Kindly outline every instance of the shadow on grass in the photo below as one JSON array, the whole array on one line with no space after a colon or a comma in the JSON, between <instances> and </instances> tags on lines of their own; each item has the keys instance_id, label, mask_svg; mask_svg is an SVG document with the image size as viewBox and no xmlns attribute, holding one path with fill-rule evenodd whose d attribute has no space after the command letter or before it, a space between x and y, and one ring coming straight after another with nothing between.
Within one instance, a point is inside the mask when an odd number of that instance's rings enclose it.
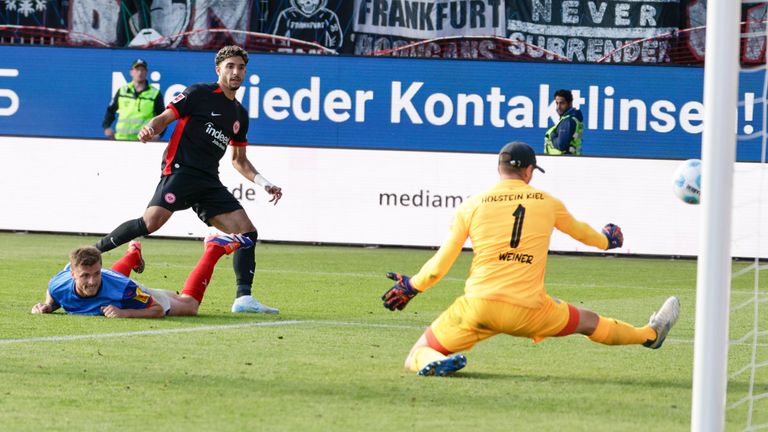
<instances>
[{"instance_id":1,"label":"shadow on grass","mask_svg":"<svg viewBox=\"0 0 768 432\"><path fill-rule=\"evenodd\" d=\"M203 314L195 316L167 316L164 320L176 323L203 324L207 325L226 324L245 324L253 322L268 322L293 321L293 318L286 318L279 315L255 314L242 314L227 313L223 314Z\"/></svg>"},{"instance_id":2,"label":"shadow on grass","mask_svg":"<svg viewBox=\"0 0 768 432\"><path fill-rule=\"evenodd\" d=\"M613 384L632 386L640 385L647 386L651 386L655 388L667 388L690 389L692 384L690 380L671 380L667 379L663 380L648 378L634 378L620 377L622 378L608 377L602 381L593 377L528 375L498 373L492 372L460 372L450 379L468 379L487 380L510 381L522 383L541 383L571 385L591 385L608 383Z\"/></svg>"}]
</instances>

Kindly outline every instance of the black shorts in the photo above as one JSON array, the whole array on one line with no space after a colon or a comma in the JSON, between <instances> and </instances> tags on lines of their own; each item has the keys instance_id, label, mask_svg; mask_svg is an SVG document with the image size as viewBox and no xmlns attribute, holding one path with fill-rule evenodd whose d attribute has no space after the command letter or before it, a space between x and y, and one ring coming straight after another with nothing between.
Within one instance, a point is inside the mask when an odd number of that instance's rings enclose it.
<instances>
[{"instance_id":1,"label":"black shorts","mask_svg":"<svg viewBox=\"0 0 768 432\"><path fill-rule=\"evenodd\" d=\"M177 172L170 175L161 177L154 195L147 207L160 206L173 212L192 208L203 222L210 226L209 219L220 214L232 212L243 208L239 202L217 178L206 177Z\"/></svg>"}]
</instances>

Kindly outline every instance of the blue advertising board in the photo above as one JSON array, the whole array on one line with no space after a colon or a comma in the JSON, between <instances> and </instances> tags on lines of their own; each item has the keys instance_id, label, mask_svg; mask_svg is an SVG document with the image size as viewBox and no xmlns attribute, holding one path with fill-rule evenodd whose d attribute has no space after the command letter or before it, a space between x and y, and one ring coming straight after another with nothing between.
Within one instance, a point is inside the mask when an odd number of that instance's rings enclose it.
<instances>
[{"instance_id":1,"label":"blue advertising board","mask_svg":"<svg viewBox=\"0 0 768 432\"><path fill-rule=\"evenodd\" d=\"M542 153L544 132L557 118L552 96L560 88L574 90L575 104L585 113L584 156L682 159L699 157L703 114L703 69L693 68L504 62L253 54L239 95L251 118L249 143L288 146L493 153L510 140L524 140ZM0 135L82 138L102 138L101 120L115 89L127 80L131 61L139 56L149 63L150 83L159 87L167 102L188 84L216 81L212 52L0 46ZM752 137L738 141L737 160L752 161L761 159L762 103L763 73L742 74L739 99L738 134Z\"/></svg>"}]
</instances>

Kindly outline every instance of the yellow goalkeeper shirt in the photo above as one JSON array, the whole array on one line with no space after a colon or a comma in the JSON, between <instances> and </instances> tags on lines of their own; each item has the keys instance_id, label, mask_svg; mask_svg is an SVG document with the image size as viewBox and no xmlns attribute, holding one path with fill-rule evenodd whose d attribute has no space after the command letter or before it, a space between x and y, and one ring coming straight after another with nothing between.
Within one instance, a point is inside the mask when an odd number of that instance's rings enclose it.
<instances>
[{"instance_id":1,"label":"yellow goalkeeper shirt","mask_svg":"<svg viewBox=\"0 0 768 432\"><path fill-rule=\"evenodd\" d=\"M474 254L465 289L465 296L494 300L531 308L541 307L547 293L543 286L550 240L554 227L581 242L605 250L608 246L608 239L585 223L575 220L560 200L519 180L502 180L488 191L472 197L460 205L456 212L449 236L436 253L411 280L414 287L423 292L437 283L448 271L460 253L467 238L471 238Z\"/></svg>"}]
</instances>

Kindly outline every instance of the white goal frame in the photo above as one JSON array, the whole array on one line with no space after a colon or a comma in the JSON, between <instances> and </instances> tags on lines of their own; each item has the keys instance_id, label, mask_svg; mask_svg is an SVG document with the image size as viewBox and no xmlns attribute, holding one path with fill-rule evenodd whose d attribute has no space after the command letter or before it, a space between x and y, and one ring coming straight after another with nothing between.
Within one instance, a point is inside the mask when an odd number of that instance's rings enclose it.
<instances>
[{"instance_id":1,"label":"white goal frame","mask_svg":"<svg viewBox=\"0 0 768 432\"><path fill-rule=\"evenodd\" d=\"M704 127L702 139L702 177L701 224L699 234L700 253L698 257L691 426L691 431L723 431L725 424L725 412L729 339L729 319L731 284L731 249L733 177L736 148L736 118L739 71L741 1L727 0L709 0L707 6L704 87Z\"/></svg>"}]
</instances>

